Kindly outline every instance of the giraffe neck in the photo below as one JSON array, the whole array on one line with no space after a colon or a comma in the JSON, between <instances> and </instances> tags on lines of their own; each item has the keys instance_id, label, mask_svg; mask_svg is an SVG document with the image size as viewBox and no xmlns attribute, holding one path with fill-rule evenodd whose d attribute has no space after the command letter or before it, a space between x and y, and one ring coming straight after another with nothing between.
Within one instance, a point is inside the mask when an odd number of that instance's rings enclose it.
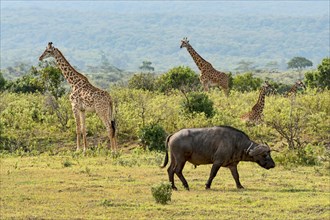
<instances>
[{"instance_id":1,"label":"giraffe neck","mask_svg":"<svg viewBox=\"0 0 330 220\"><path fill-rule=\"evenodd\" d=\"M261 111L263 110L265 101L266 89L264 88L262 88L260 92L258 100L256 106L258 106Z\"/></svg>"},{"instance_id":2,"label":"giraffe neck","mask_svg":"<svg viewBox=\"0 0 330 220\"><path fill-rule=\"evenodd\" d=\"M291 89L290 89L288 93L296 93L297 87L296 83L294 86L293 85Z\"/></svg>"},{"instance_id":3,"label":"giraffe neck","mask_svg":"<svg viewBox=\"0 0 330 220\"><path fill-rule=\"evenodd\" d=\"M75 87L75 85L83 83L88 83L88 82L87 78L74 69L66 59L62 53L56 48L55 52L54 57L58 66L62 72L63 75L66 79L69 84L73 87Z\"/></svg>"},{"instance_id":4,"label":"giraffe neck","mask_svg":"<svg viewBox=\"0 0 330 220\"><path fill-rule=\"evenodd\" d=\"M189 52L193 59L200 71L201 71L206 67L207 67L211 64L204 59L195 51L191 45L190 44L187 48L188 52Z\"/></svg>"}]
</instances>

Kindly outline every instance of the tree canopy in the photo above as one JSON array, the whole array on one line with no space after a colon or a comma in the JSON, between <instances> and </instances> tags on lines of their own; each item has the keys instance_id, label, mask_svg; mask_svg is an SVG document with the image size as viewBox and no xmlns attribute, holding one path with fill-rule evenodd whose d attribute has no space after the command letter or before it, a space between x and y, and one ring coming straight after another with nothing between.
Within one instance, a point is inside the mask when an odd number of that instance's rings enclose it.
<instances>
[{"instance_id":1,"label":"tree canopy","mask_svg":"<svg viewBox=\"0 0 330 220\"><path fill-rule=\"evenodd\" d=\"M313 65L312 61L309 60L303 57L295 57L291 59L288 63L288 68L291 69L296 69L301 70L307 67L309 67L313 66Z\"/></svg>"},{"instance_id":2,"label":"tree canopy","mask_svg":"<svg viewBox=\"0 0 330 220\"><path fill-rule=\"evenodd\" d=\"M260 87L263 81L262 79L257 77L253 77L253 73L249 72L248 73L236 75L233 80L233 89L238 91L245 92L256 90Z\"/></svg>"},{"instance_id":3,"label":"tree canopy","mask_svg":"<svg viewBox=\"0 0 330 220\"><path fill-rule=\"evenodd\" d=\"M143 61L141 66L138 68L141 69L143 71L150 71L148 72L153 71L154 71L154 67L150 66L152 65L152 62L148 61Z\"/></svg>"},{"instance_id":4,"label":"tree canopy","mask_svg":"<svg viewBox=\"0 0 330 220\"><path fill-rule=\"evenodd\" d=\"M328 57L323 59L321 64L318 66L319 78L319 83L321 87L325 88L330 89L330 57Z\"/></svg>"},{"instance_id":5,"label":"tree canopy","mask_svg":"<svg viewBox=\"0 0 330 220\"><path fill-rule=\"evenodd\" d=\"M2 72L0 70L0 91L4 90L5 88L6 81L3 76Z\"/></svg>"},{"instance_id":6,"label":"tree canopy","mask_svg":"<svg viewBox=\"0 0 330 220\"><path fill-rule=\"evenodd\" d=\"M129 80L128 83L128 87L132 89L139 89L152 91L156 89L156 87L155 82L156 84L156 78L154 74L152 73L136 73L138 74L134 74Z\"/></svg>"},{"instance_id":7,"label":"tree canopy","mask_svg":"<svg viewBox=\"0 0 330 220\"><path fill-rule=\"evenodd\" d=\"M167 73L166 73L162 75L159 79L159 87L161 91L166 91L172 89L177 89L184 93L194 90L199 84L199 78L197 74L190 68L188 67L181 66L170 69Z\"/></svg>"}]
</instances>

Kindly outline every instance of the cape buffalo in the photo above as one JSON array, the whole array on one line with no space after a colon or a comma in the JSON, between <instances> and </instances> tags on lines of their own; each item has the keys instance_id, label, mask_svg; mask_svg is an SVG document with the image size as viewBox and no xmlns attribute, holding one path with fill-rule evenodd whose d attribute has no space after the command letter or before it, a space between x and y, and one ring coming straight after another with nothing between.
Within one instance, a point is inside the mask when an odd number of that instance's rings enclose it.
<instances>
[{"instance_id":1,"label":"cape buffalo","mask_svg":"<svg viewBox=\"0 0 330 220\"><path fill-rule=\"evenodd\" d=\"M258 144L250 140L248 136L244 132L229 126L218 126L220 127L201 128L183 129L167 137L166 142L166 156L162 168L166 167L168 160L168 148L170 149L171 163L167 170L170 181L174 190L178 190L177 189L174 183L174 172L182 182L184 187L189 190L188 184L182 173L186 160L195 165L208 164L213 164L211 169L210 176L206 184L206 189L210 188L212 181L216 175L220 167L225 167L229 168L238 188L243 188L239 180L239 175L237 170L237 166L240 161L250 161L258 163L262 167L266 169L274 168L275 164L270 154L270 149L268 145L262 144Z\"/></svg>"}]
</instances>

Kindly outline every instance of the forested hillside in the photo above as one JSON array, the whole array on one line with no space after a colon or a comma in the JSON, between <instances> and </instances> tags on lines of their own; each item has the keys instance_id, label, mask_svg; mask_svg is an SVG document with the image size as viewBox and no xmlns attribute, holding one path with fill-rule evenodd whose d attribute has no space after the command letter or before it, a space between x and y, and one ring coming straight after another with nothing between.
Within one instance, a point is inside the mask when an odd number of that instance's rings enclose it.
<instances>
[{"instance_id":1,"label":"forested hillside","mask_svg":"<svg viewBox=\"0 0 330 220\"><path fill-rule=\"evenodd\" d=\"M37 64L38 58L50 40L61 50L73 65L86 72L101 64L102 57L106 57L110 64L125 71L137 71L144 60L151 61L156 72L166 71L175 66L186 65L196 68L190 56L185 49L180 50L180 40L184 37L188 37L192 46L218 69L235 72L240 61L250 61L255 68L262 69L270 63L275 63L279 69L285 69L290 58L297 56L306 57L316 65L329 54L329 12L327 2L293 2L289 3L255 2L192 2L188 3L182 2L173 3L165 2L98 2L94 3L84 2L77 4L73 2L49 2L45 3L1 2L1 70L21 62L33 65Z\"/></svg>"}]
</instances>

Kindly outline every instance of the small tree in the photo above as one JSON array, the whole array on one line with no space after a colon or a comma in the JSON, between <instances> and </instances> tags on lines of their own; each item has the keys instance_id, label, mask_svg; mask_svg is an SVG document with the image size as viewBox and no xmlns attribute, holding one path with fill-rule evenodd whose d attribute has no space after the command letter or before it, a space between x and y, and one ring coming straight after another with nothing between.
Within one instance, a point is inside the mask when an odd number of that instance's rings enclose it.
<instances>
[{"instance_id":1,"label":"small tree","mask_svg":"<svg viewBox=\"0 0 330 220\"><path fill-rule=\"evenodd\" d=\"M307 85L308 86L312 88L315 88L319 87L323 89L326 88L326 89L330 89L330 57L329 59L328 57L323 59L321 64L319 64L317 70L305 72L305 82Z\"/></svg>"},{"instance_id":2,"label":"small tree","mask_svg":"<svg viewBox=\"0 0 330 220\"><path fill-rule=\"evenodd\" d=\"M71 112L71 105L70 105L67 97L64 97L64 96L57 99L53 96L49 95L47 95L45 99L45 103L48 108L50 113L53 114L55 113L56 116L59 124L61 125L59 126L62 131L66 131L68 127L68 124Z\"/></svg>"},{"instance_id":3,"label":"small tree","mask_svg":"<svg viewBox=\"0 0 330 220\"><path fill-rule=\"evenodd\" d=\"M141 128L139 133L139 137L141 141L142 145L145 149L163 151L165 148L164 144L165 142L166 137L166 133L164 129L158 124L151 124Z\"/></svg>"},{"instance_id":4,"label":"small tree","mask_svg":"<svg viewBox=\"0 0 330 220\"><path fill-rule=\"evenodd\" d=\"M322 59L322 63L318 66L319 78L319 85L323 88L325 88L330 89L330 57L329 57Z\"/></svg>"},{"instance_id":5,"label":"small tree","mask_svg":"<svg viewBox=\"0 0 330 220\"><path fill-rule=\"evenodd\" d=\"M295 99L290 99L290 105L287 103L282 103L278 106L274 106L273 109L275 111L272 117L268 117L267 121L266 121L268 125L275 129L280 136L286 140L289 150L299 150L303 148L304 142L302 141L303 137L302 134L307 125L307 115L299 106L295 101Z\"/></svg>"},{"instance_id":6,"label":"small tree","mask_svg":"<svg viewBox=\"0 0 330 220\"><path fill-rule=\"evenodd\" d=\"M154 67L150 66L152 65L152 62L148 61L143 61L141 66L138 68L141 69L143 71L149 71L147 72L154 71Z\"/></svg>"},{"instance_id":7,"label":"small tree","mask_svg":"<svg viewBox=\"0 0 330 220\"><path fill-rule=\"evenodd\" d=\"M234 89L241 92L247 92L255 90L258 90L260 87L263 81L263 80L257 77L253 77L253 75L250 71L249 73L241 74L238 75L234 77L233 82L233 89Z\"/></svg>"},{"instance_id":8,"label":"small tree","mask_svg":"<svg viewBox=\"0 0 330 220\"><path fill-rule=\"evenodd\" d=\"M45 92L45 88L44 83L38 76L37 78L37 69L33 66L28 73L17 79L13 81L9 81L6 86L6 90L7 89L12 92L17 93L36 93L38 92L43 93Z\"/></svg>"},{"instance_id":9,"label":"small tree","mask_svg":"<svg viewBox=\"0 0 330 220\"><path fill-rule=\"evenodd\" d=\"M172 190L171 185L170 183L160 183L160 184L152 186L151 191L154 198L156 202L164 205L165 204L170 201L171 201Z\"/></svg>"},{"instance_id":10,"label":"small tree","mask_svg":"<svg viewBox=\"0 0 330 220\"><path fill-rule=\"evenodd\" d=\"M0 70L0 91L3 91L5 89L6 81L3 76L2 72Z\"/></svg>"},{"instance_id":11,"label":"small tree","mask_svg":"<svg viewBox=\"0 0 330 220\"><path fill-rule=\"evenodd\" d=\"M188 67L179 66L174 68L170 70L166 73L161 76L158 81L159 89L160 91L164 92L173 89L177 89L183 93L186 94L187 92L195 90L199 84L199 80L198 76L193 70Z\"/></svg>"},{"instance_id":12,"label":"small tree","mask_svg":"<svg viewBox=\"0 0 330 220\"><path fill-rule=\"evenodd\" d=\"M64 85L65 79L60 69L51 65L49 65L39 71L36 75L38 74L43 84L46 91L47 91L57 99L65 94L65 90Z\"/></svg>"},{"instance_id":13,"label":"small tree","mask_svg":"<svg viewBox=\"0 0 330 220\"><path fill-rule=\"evenodd\" d=\"M238 67L235 68L236 71L241 72L245 72L254 71L256 68L257 67L252 64L254 64L252 61L248 61L242 60L238 62Z\"/></svg>"},{"instance_id":14,"label":"small tree","mask_svg":"<svg viewBox=\"0 0 330 220\"><path fill-rule=\"evenodd\" d=\"M307 86L311 88L315 88L319 86L319 82L320 76L318 71L309 71L305 73L305 78L304 82Z\"/></svg>"},{"instance_id":15,"label":"small tree","mask_svg":"<svg viewBox=\"0 0 330 220\"><path fill-rule=\"evenodd\" d=\"M288 68L291 69L296 69L300 72L303 69L307 67L309 67L313 66L313 65L312 61L309 60L303 57L295 57L291 59L288 63Z\"/></svg>"},{"instance_id":16,"label":"small tree","mask_svg":"<svg viewBox=\"0 0 330 220\"><path fill-rule=\"evenodd\" d=\"M123 71L122 70L112 65L111 64L107 57L103 51L101 51L101 57L100 66L96 68L93 69L97 71L98 71L102 73L106 73L108 74L109 72L113 72L119 74ZM93 68L94 67L90 67L92 70Z\"/></svg>"},{"instance_id":17,"label":"small tree","mask_svg":"<svg viewBox=\"0 0 330 220\"><path fill-rule=\"evenodd\" d=\"M209 118L213 116L215 112L214 113L213 102L208 97L205 93L195 92L191 92L193 93L189 93L182 102L182 106L183 110L186 114L191 114L196 113L194 112L200 113L204 112L207 118L208 117Z\"/></svg>"},{"instance_id":18,"label":"small tree","mask_svg":"<svg viewBox=\"0 0 330 220\"><path fill-rule=\"evenodd\" d=\"M152 73L137 73L139 74L135 74L129 79L128 83L128 87L132 89L140 89L145 90L154 91L156 86L155 84L156 82L156 78L154 74Z\"/></svg>"}]
</instances>

